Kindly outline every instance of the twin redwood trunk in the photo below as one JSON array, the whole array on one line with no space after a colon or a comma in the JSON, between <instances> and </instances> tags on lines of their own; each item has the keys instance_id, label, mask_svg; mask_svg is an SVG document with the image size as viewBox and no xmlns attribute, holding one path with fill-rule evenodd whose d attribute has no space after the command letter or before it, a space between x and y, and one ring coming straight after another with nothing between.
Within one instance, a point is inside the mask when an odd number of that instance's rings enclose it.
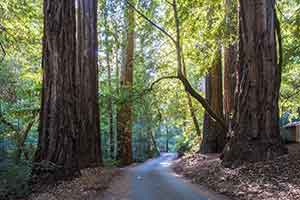
<instances>
[{"instance_id":1,"label":"twin redwood trunk","mask_svg":"<svg viewBox=\"0 0 300 200\"><path fill-rule=\"evenodd\" d=\"M50 178L55 180L48 181L54 181L63 177L72 177L79 174L79 131L78 126L79 120L77 116L76 102L76 89L77 81L75 76L76 72L76 43L76 34L75 1L59 0L44 0L44 13L45 17L44 26L43 57L43 77L42 100L42 105L40 115L40 124L38 148L35 157L35 162L41 163L51 166L50 163L56 164L49 175L45 177L43 181ZM39 179L45 174L41 169L44 166L37 166L33 168L33 175L37 175Z\"/></svg>"},{"instance_id":2,"label":"twin redwood trunk","mask_svg":"<svg viewBox=\"0 0 300 200\"><path fill-rule=\"evenodd\" d=\"M100 164L100 147L98 103L97 94L98 90L97 67L97 44L96 21L96 0L86 0L78 1L78 14L76 18L75 1L59 0L44 0L44 13L45 17L43 49L43 77L42 104L40 116L39 142L34 162L37 163L32 172L33 176L44 181L53 181L64 178L72 177L80 174L80 167L94 166ZM78 23L76 28L76 19Z\"/></svg>"},{"instance_id":3,"label":"twin redwood trunk","mask_svg":"<svg viewBox=\"0 0 300 200\"><path fill-rule=\"evenodd\" d=\"M99 117L98 94L98 70L97 61L98 53L97 30L97 7L98 5L96 0L78 0L77 19L77 57L78 61L76 74L78 87L77 93L78 107L79 111L78 113L80 138L79 163L81 168L92 167L99 165L101 163L100 138L100 124Z\"/></svg>"},{"instance_id":4,"label":"twin redwood trunk","mask_svg":"<svg viewBox=\"0 0 300 200\"><path fill-rule=\"evenodd\" d=\"M270 159L283 154L285 150L280 138L278 121L279 115L278 103L281 73L277 63L277 56L275 16L275 0L258 0L254 1L244 0L240 0L240 47L239 52L240 60L238 74L238 87L237 110L236 121L238 125L234 128L234 134L224 151L224 155L223 162L225 166L235 166L241 164L246 161L258 161Z\"/></svg>"}]
</instances>

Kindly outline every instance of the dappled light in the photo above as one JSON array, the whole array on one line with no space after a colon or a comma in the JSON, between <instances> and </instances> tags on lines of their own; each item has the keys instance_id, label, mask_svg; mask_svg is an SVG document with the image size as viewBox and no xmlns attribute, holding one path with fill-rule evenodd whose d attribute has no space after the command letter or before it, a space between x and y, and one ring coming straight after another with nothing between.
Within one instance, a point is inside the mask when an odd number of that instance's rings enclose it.
<instances>
[{"instance_id":1,"label":"dappled light","mask_svg":"<svg viewBox=\"0 0 300 200\"><path fill-rule=\"evenodd\" d=\"M0 0L0 200L22 199L37 200L51 199L56 200L123 200L198 200L211 199L222 200L233 199L250 200L300 199L300 89L300 0L238 0L75 0L71 1L53 0L22 1L18 0Z\"/></svg>"}]
</instances>

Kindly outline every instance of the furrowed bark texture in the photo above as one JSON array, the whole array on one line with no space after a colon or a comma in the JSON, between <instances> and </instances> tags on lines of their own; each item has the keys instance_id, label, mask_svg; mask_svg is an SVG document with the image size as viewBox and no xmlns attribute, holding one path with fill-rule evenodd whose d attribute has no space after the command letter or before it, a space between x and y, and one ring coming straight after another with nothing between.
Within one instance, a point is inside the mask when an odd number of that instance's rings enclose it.
<instances>
[{"instance_id":1,"label":"furrowed bark texture","mask_svg":"<svg viewBox=\"0 0 300 200\"><path fill-rule=\"evenodd\" d=\"M32 175L41 180L52 181L59 179L80 175L78 161L78 139L79 135L78 124L76 105L76 94L75 90L76 82L74 74L76 73L75 69L76 63L76 45L75 29L76 25L75 8L75 1L59 0L44 0L44 14L45 18L44 25L43 56L43 77L42 100L42 105L40 115L39 139L38 146L34 161L36 163L51 163L55 166L47 176L37 166L33 167Z\"/></svg>"},{"instance_id":2,"label":"furrowed bark texture","mask_svg":"<svg viewBox=\"0 0 300 200\"><path fill-rule=\"evenodd\" d=\"M234 134L227 145L223 155L223 165L234 167L246 162L253 162L272 159L285 153L286 151L281 141L278 122L279 114L278 103L281 73L277 63L277 56L275 16L275 0L257 0L253 1L245 0L240 0L240 46L239 50L240 60L238 72L238 76L239 84L236 121L238 125L235 127Z\"/></svg>"},{"instance_id":3,"label":"furrowed bark texture","mask_svg":"<svg viewBox=\"0 0 300 200\"><path fill-rule=\"evenodd\" d=\"M121 90L129 97L126 101L122 103L118 112L117 126L120 144L119 153L119 157L122 165L128 165L132 163L132 103L130 98L132 90L133 78L134 51L134 38L135 20L134 11L130 6L128 9L128 31L127 35L126 58L126 64L122 66L121 75Z\"/></svg>"},{"instance_id":4,"label":"furrowed bark texture","mask_svg":"<svg viewBox=\"0 0 300 200\"><path fill-rule=\"evenodd\" d=\"M224 112L226 121L228 125L229 129L231 129L231 125L229 124L233 116L234 112L235 105L234 100L234 96L236 83L236 79L235 68L237 64L237 46L236 42L229 42L229 44L224 47L224 101ZM232 36L237 34L237 29L235 21L237 14L235 2L232 0L225 0L226 27L226 34L228 38L228 39L232 39Z\"/></svg>"},{"instance_id":5,"label":"furrowed bark texture","mask_svg":"<svg viewBox=\"0 0 300 200\"><path fill-rule=\"evenodd\" d=\"M205 87L206 94L206 98L214 112L219 116L223 116L222 87L222 67L221 52L219 49L216 55L215 60L209 73L206 78L206 89ZM226 141L226 130L221 127L218 123L211 118L206 111L204 118L203 137L200 152L205 154L206 153L219 153L223 151Z\"/></svg>"},{"instance_id":6,"label":"furrowed bark texture","mask_svg":"<svg viewBox=\"0 0 300 200\"><path fill-rule=\"evenodd\" d=\"M98 53L97 30L97 0L77 0L78 5L77 14L77 67L76 75L77 93L78 118L80 122L79 125L80 138L79 163L81 168L94 167L101 164L101 154L100 131L98 96L98 66L97 61Z\"/></svg>"}]
</instances>

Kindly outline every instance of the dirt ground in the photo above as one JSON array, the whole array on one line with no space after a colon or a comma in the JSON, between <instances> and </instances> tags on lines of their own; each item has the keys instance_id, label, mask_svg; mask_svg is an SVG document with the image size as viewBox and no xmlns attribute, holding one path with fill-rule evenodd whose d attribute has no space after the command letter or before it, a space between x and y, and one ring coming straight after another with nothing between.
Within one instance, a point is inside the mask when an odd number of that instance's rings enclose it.
<instances>
[{"instance_id":1,"label":"dirt ground","mask_svg":"<svg viewBox=\"0 0 300 200\"><path fill-rule=\"evenodd\" d=\"M228 169L221 166L221 162L217 154L207 155L195 154L186 156L176 161L173 167L177 174L181 174L190 179L195 183L206 186L216 192L227 195L233 199L246 200L251 200L255 199L264 200L296 200L300 199L300 144L287 145L290 154L279 157L275 160L246 165L236 169Z\"/></svg>"},{"instance_id":2,"label":"dirt ground","mask_svg":"<svg viewBox=\"0 0 300 200\"><path fill-rule=\"evenodd\" d=\"M82 176L71 181L64 181L59 183L54 186L49 186L48 188L44 189L42 193L35 193L30 196L27 200L101 200L101 195L103 191L107 189L110 183L114 177L121 176L121 173L119 169L90 168L92 169L85 169L81 171Z\"/></svg>"}]
</instances>

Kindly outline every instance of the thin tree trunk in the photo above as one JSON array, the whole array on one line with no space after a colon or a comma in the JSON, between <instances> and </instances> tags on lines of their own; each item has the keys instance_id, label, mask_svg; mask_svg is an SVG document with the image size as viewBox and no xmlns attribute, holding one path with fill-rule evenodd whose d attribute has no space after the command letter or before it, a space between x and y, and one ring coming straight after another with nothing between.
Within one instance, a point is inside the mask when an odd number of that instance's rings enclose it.
<instances>
[{"instance_id":1,"label":"thin tree trunk","mask_svg":"<svg viewBox=\"0 0 300 200\"><path fill-rule=\"evenodd\" d=\"M234 128L234 133L226 147L223 156L223 165L234 167L247 162L254 162L272 159L285 153L286 151L281 140L279 130L279 111L278 104L281 74L278 64L277 56L275 1L271 0L256 0L255 2L247 0L240 0L240 45L239 50L240 60L238 72L238 86L239 88L237 100L237 111L236 120L238 125Z\"/></svg>"},{"instance_id":2,"label":"thin tree trunk","mask_svg":"<svg viewBox=\"0 0 300 200\"><path fill-rule=\"evenodd\" d=\"M39 116L37 111L34 115L32 120L17 133L21 138L17 145L16 160L17 163L21 160L22 152L25 153L24 151L25 147L25 143L28 137L28 135L30 131L34 125L39 119Z\"/></svg>"},{"instance_id":3,"label":"thin tree trunk","mask_svg":"<svg viewBox=\"0 0 300 200\"><path fill-rule=\"evenodd\" d=\"M222 67L221 50L218 50L216 54L214 62L212 68L206 78L206 89L205 87L206 94L206 98L214 112L221 117L223 115L222 80ZM205 113L204 122L203 135L201 147L200 149L201 153L218 153L222 152L226 143L226 133L224 129L217 123L209 117L208 112Z\"/></svg>"},{"instance_id":4,"label":"thin tree trunk","mask_svg":"<svg viewBox=\"0 0 300 200\"><path fill-rule=\"evenodd\" d=\"M77 25L77 62L78 68L76 76L78 78L77 82L78 86L77 93L78 105L79 109L78 116L80 128L80 140L79 163L81 168L92 167L99 165L101 161L100 125L98 98L98 58L97 21L97 0L78 0Z\"/></svg>"},{"instance_id":5,"label":"thin tree trunk","mask_svg":"<svg viewBox=\"0 0 300 200\"><path fill-rule=\"evenodd\" d=\"M201 136L201 132L200 127L195 111L192 100L191 96L187 91L186 93L187 98L188 102L188 105L191 117L192 117L193 122L196 132L199 137ZM182 64L183 70L182 68L184 76L187 78L186 66L185 62L184 55L182 55Z\"/></svg>"},{"instance_id":6,"label":"thin tree trunk","mask_svg":"<svg viewBox=\"0 0 300 200\"><path fill-rule=\"evenodd\" d=\"M37 164L33 167L32 174L33 181L51 182L60 179L72 177L76 176L80 174L78 161L79 145L78 140L79 136L76 103L76 80L74 76L76 64L76 34L75 1L48 0L44 0L44 28L43 51L43 76L42 99L42 104L40 114L39 141L34 161ZM51 173L45 173L42 168L51 166Z\"/></svg>"},{"instance_id":7,"label":"thin tree trunk","mask_svg":"<svg viewBox=\"0 0 300 200\"><path fill-rule=\"evenodd\" d=\"M180 23L177 8L177 1L173 0L172 7L173 5L174 16L176 28L176 39L173 39L173 38L169 36L175 44L176 45L177 69L177 78L181 81L184 86L186 91L200 103L204 108L211 118L213 118L222 128L223 129L227 131L227 126L225 120L223 119L223 115L219 116L221 115L216 114L210 106L206 99L201 96L192 86L188 80L185 76L183 70L183 64L182 53L181 42L180 27Z\"/></svg>"},{"instance_id":8,"label":"thin tree trunk","mask_svg":"<svg viewBox=\"0 0 300 200\"><path fill-rule=\"evenodd\" d=\"M114 159L114 140L113 121L113 112L112 93L112 76L111 72L110 55L111 49L109 45L108 37L109 35L109 31L107 19L108 16L107 9L106 7L105 13L105 17L104 21L105 25L105 36L106 54L106 62L107 66L108 84L109 91L108 104L108 115L109 137L110 155L111 159Z\"/></svg>"},{"instance_id":9,"label":"thin tree trunk","mask_svg":"<svg viewBox=\"0 0 300 200\"><path fill-rule=\"evenodd\" d=\"M117 69L117 73L119 81L117 84L118 92L118 96L122 95L121 94L122 84L122 79L125 73L126 69L126 49L128 40L127 39L127 32L124 30L122 33L121 52L121 62L120 69ZM117 151L116 155L116 159L120 161L121 161L121 145L122 141L121 132L122 125L120 123L121 118L120 114L121 114L120 110L122 106L123 102L122 102L117 105L117 114L116 118L117 130L117 147L116 151ZM126 11L124 11L124 20L126 25L128 22L128 17L126 17Z\"/></svg>"},{"instance_id":10,"label":"thin tree trunk","mask_svg":"<svg viewBox=\"0 0 300 200\"><path fill-rule=\"evenodd\" d=\"M135 19L134 10L129 6L127 15L128 19L128 24L126 55L126 65L124 65L121 74L121 89L128 97L125 102L123 102L118 113L118 132L120 139L120 149L119 149L121 164L124 165L128 165L132 163L132 107L131 96L133 80L133 75L134 53L134 39Z\"/></svg>"},{"instance_id":11,"label":"thin tree trunk","mask_svg":"<svg viewBox=\"0 0 300 200\"><path fill-rule=\"evenodd\" d=\"M169 150L169 130L167 125L166 127L166 151L168 154Z\"/></svg>"}]
</instances>

